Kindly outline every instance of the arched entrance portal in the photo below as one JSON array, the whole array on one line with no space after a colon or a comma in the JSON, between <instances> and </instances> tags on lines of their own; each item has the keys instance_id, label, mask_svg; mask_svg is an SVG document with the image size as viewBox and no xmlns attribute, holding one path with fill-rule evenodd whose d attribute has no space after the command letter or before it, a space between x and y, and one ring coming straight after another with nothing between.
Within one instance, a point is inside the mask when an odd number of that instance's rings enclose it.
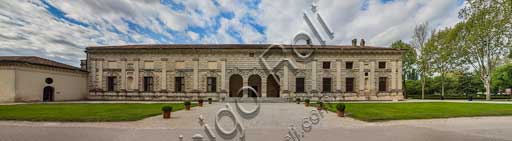
<instances>
[{"instance_id":1,"label":"arched entrance portal","mask_svg":"<svg viewBox=\"0 0 512 141\"><path fill-rule=\"evenodd\" d=\"M279 77L275 76L278 78L277 79L276 81L272 75L269 75L267 78L267 97L280 97L280 90L279 81Z\"/></svg>"},{"instance_id":2,"label":"arched entrance portal","mask_svg":"<svg viewBox=\"0 0 512 141\"><path fill-rule=\"evenodd\" d=\"M45 88L44 86L43 93L43 101L54 101L54 88L50 86L46 86Z\"/></svg>"},{"instance_id":3,"label":"arched entrance portal","mask_svg":"<svg viewBox=\"0 0 512 141\"><path fill-rule=\"evenodd\" d=\"M249 91L249 96L252 97L261 97L261 79L259 75L251 75L248 80L248 85L255 89L257 93L255 93L251 91Z\"/></svg>"},{"instance_id":4,"label":"arched entrance portal","mask_svg":"<svg viewBox=\"0 0 512 141\"><path fill-rule=\"evenodd\" d=\"M238 91L242 88L243 84L243 80L242 76L238 75L239 74L235 74L231 76L229 80L229 96L232 97L239 97L243 96L241 94L243 93L238 94Z\"/></svg>"}]
</instances>

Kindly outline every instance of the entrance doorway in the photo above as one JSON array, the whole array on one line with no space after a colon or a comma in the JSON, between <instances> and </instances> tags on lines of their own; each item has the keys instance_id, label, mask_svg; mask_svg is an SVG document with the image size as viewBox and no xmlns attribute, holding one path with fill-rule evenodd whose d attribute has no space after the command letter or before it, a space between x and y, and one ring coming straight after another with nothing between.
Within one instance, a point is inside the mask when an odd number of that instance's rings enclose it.
<instances>
[{"instance_id":1,"label":"entrance doorway","mask_svg":"<svg viewBox=\"0 0 512 141\"><path fill-rule=\"evenodd\" d=\"M50 101L54 101L54 88L50 86L46 86L45 88L44 86L43 95L43 101L45 102Z\"/></svg>"},{"instance_id":2,"label":"entrance doorway","mask_svg":"<svg viewBox=\"0 0 512 141\"><path fill-rule=\"evenodd\" d=\"M249 91L249 97L261 97L261 79L259 75L251 75L248 80L248 85L255 89L257 93L252 92L254 91Z\"/></svg>"},{"instance_id":3,"label":"entrance doorway","mask_svg":"<svg viewBox=\"0 0 512 141\"><path fill-rule=\"evenodd\" d=\"M276 81L272 75L269 75L267 78L267 97L280 97L280 90L279 81L279 77L275 76L278 78L277 79Z\"/></svg>"},{"instance_id":4,"label":"entrance doorway","mask_svg":"<svg viewBox=\"0 0 512 141\"><path fill-rule=\"evenodd\" d=\"M242 93L238 94L238 91L242 88L243 84L243 80L242 76L238 75L239 74L235 74L231 76L229 80L229 96L232 97L241 97L242 95Z\"/></svg>"}]
</instances>

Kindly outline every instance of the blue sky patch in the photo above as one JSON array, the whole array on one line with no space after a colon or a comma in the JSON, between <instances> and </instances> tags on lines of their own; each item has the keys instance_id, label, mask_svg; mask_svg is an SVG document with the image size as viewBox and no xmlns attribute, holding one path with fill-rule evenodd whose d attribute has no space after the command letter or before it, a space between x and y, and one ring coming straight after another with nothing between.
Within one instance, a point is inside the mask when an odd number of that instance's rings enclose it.
<instances>
[{"instance_id":1,"label":"blue sky patch","mask_svg":"<svg viewBox=\"0 0 512 141\"><path fill-rule=\"evenodd\" d=\"M57 8L49 3L45 0L41 0L41 1L44 5L46 10L53 16L56 18L66 22L82 26L86 27L90 26L88 24L72 18L66 17L66 13Z\"/></svg>"}]
</instances>

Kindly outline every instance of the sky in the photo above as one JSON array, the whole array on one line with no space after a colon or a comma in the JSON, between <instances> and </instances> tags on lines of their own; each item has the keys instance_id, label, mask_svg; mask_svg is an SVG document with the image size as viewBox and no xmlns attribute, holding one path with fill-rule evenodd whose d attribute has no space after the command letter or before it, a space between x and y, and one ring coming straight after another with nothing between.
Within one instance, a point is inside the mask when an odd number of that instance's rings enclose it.
<instances>
[{"instance_id":1,"label":"sky","mask_svg":"<svg viewBox=\"0 0 512 141\"><path fill-rule=\"evenodd\" d=\"M305 32L314 35L304 18L304 13L309 14L313 23L320 34L324 35L327 44L334 45L349 45L352 39L365 39L367 45L389 47L393 41L400 40L410 43L415 25L426 22L430 23L430 29L441 29L452 26L462 20L458 18L458 12L464 5L463 0L181 0L33 0L8 0L0 2L0 56L16 56L21 55L42 57L75 66L79 66L80 60L85 58L84 49L89 46L139 44L271 44L276 43L291 44L294 36L298 33ZM317 6L317 12L334 33L334 38L330 39L319 23L312 11L312 2ZM313 44L319 44L318 40L313 40Z\"/></svg>"}]
</instances>

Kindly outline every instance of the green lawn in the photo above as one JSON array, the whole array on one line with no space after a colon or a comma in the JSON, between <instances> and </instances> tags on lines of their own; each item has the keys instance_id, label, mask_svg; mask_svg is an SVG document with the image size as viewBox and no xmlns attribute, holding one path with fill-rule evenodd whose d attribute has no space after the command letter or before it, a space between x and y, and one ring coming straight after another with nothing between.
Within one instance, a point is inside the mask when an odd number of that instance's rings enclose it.
<instances>
[{"instance_id":1,"label":"green lawn","mask_svg":"<svg viewBox=\"0 0 512 141\"><path fill-rule=\"evenodd\" d=\"M139 120L144 118L161 114L161 110L162 106L167 105L172 106L174 111L184 109L184 105L181 103L172 103L163 104L165 103L151 104L138 104L132 103L134 104L33 104L11 105L0 105L0 120L10 120L33 121L67 121L84 122L107 121L132 121Z\"/></svg>"},{"instance_id":2,"label":"green lawn","mask_svg":"<svg viewBox=\"0 0 512 141\"><path fill-rule=\"evenodd\" d=\"M447 118L456 117L464 117L487 116L501 116L512 115L512 104L495 104L473 103L460 103L438 102L427 103L425 102L420 102L416 103L346 103L346 113L351 114L348 116L365 121L381 121L392 120L415 119ZM336 112L335 103L330 103L326 105L329 111Z\"/></svg>"}]
</instances>

